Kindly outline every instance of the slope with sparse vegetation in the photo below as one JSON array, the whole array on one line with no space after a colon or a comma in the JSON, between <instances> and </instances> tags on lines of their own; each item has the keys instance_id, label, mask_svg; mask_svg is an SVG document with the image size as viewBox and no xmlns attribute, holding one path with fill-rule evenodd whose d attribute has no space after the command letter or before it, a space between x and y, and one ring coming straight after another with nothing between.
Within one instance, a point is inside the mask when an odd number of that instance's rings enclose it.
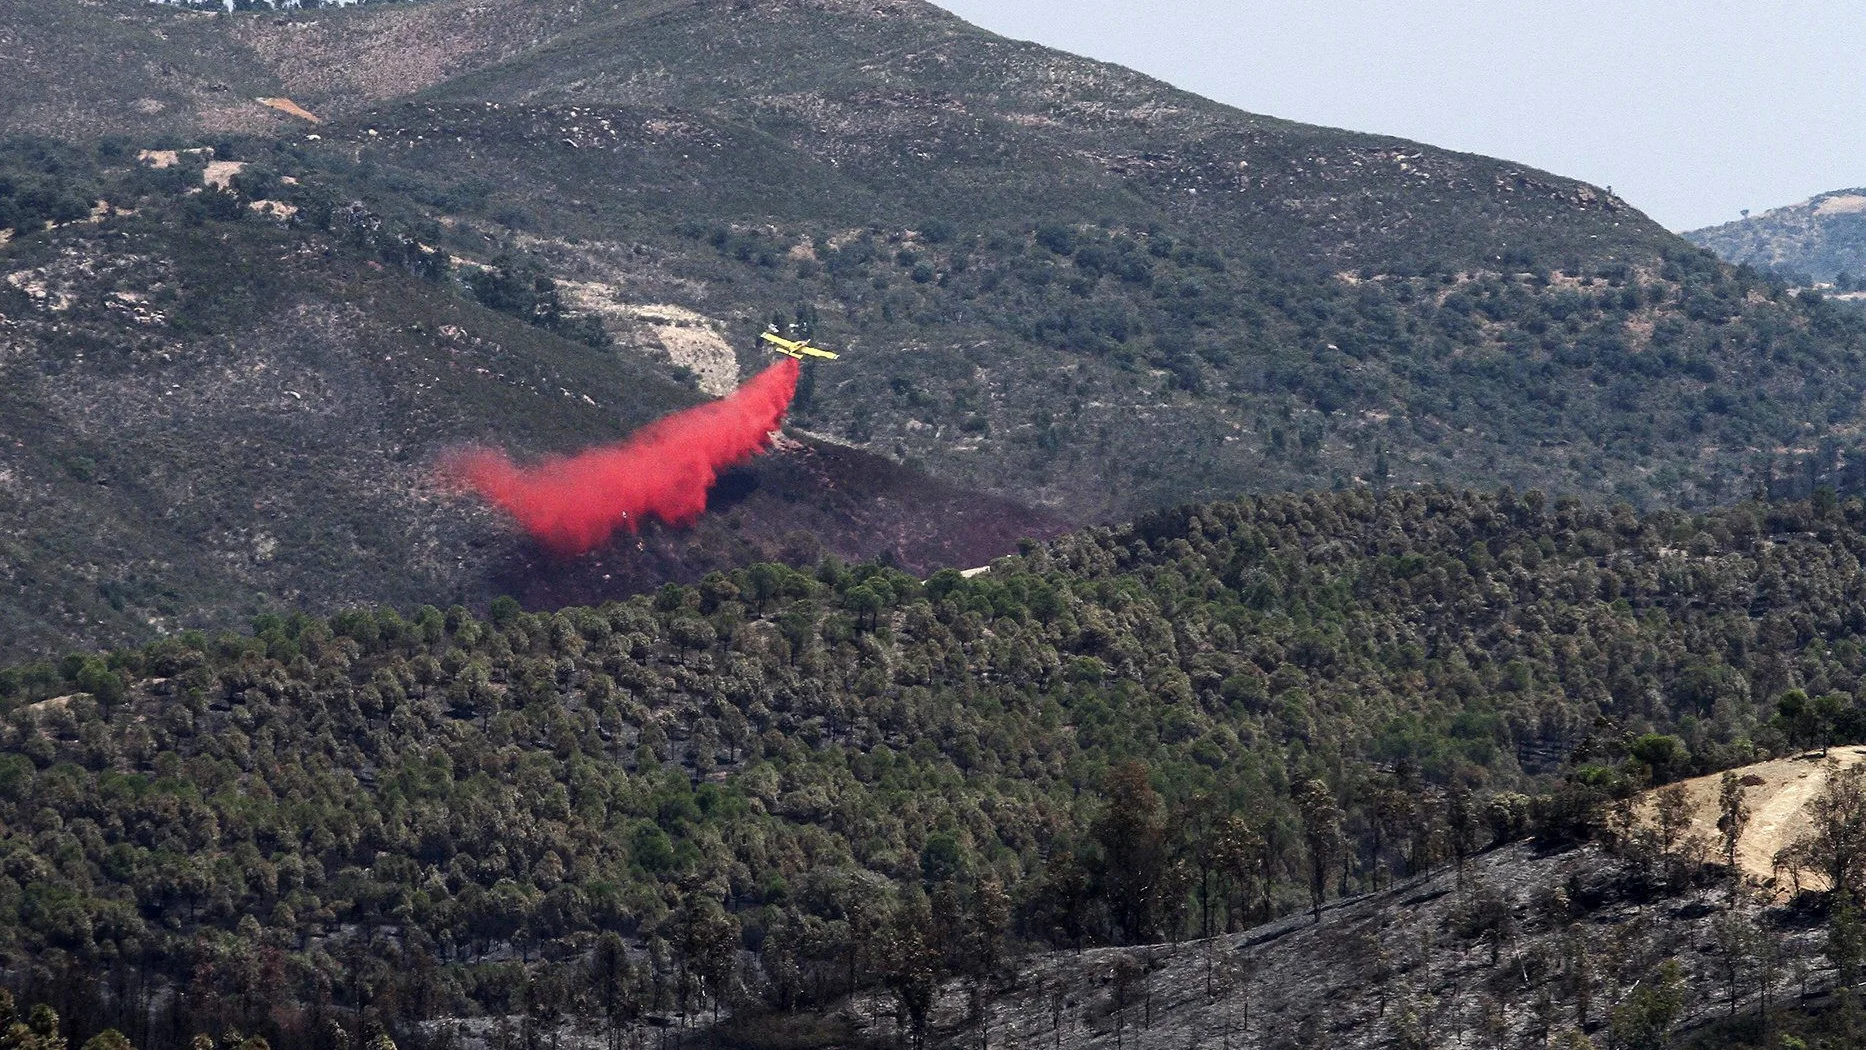
<instances>
[{"instance_id":1,"label":"slope with sparse vegetation","mask_svg":"<svg viewBox=\"0 0 1866 1050\"><path fill-rule=\"evenodd\" d=\"M792 421L803 430L894 462L862 460L862 477L934 475L958 501L919 505L876 481L834 486L836 506L803 514L814 494L785 487L778 521L846 554L871 555L877 530L915 564L987 557L1024 532L1242 491L1369 484L1498 483L1689 507L1859 484L1860 321L1814 298L1710 261L1601 190L1504 162L1243 114L1122 70L990 36L924 4L410 4L225 16L110 2L94 6L9 8L0 108L9 128L67 137L69 145L18 144L0 193L20 231L0 248L10 352L0 367L33 404L4 418L13 493L123 495L123 479L170 479L159 492L59 538L13 506L14 574L35 606L32 650L170 628L212 593L246 611L364 598L343 580L393 579L380 598L477 600L520 585L530 554L484 526L464 536L472 578L461 582L456 543L434 541L419 468L443 441L493 432L529 451L562 450L682 399L682 384L721 389L754 363L752 335L774 321L848 351L805 378ZM305 408L300 387L267 410L196 368L251 385L286 354L337 341L383 400L424 405L397 434L400 411L316 429L296 470L266 468L272 422ZM643 564L625 546L574 586L531 587L536 601L613 594L740 553L774 557L799 546L756 525L696 541L697 560L674 538ZM147 354L207 419L201 448L148 433L149 372L96 376L100 361ZM171 257L189 260L183 314L136 320L128 299ZM455 330L511 348L500 366L437 382ZM513 385L539 361L523 403L447 408L471 386ZM983 491L983 518L947 528L965 493ZM71 176L46 193L45 158L60 151ZM314 496L301 486L348 473L362 484ZM204 161L224 188L196 194ZM108 457L109 486L81 477ZM475 301L532 325L473 313Z\"/></svg>"},{"instance_id":2,"label":"slope with sparse vegetation","mask_svg":"<svg viewBox=\"0 0 1866 1050\"><path fill-rule=\"evenodd\" d=\"M1802 284L1833 283L1842 292L1860 291L1860 282L1866 279L1866 190L1850 189L1820 194L1804 202L1774 209L1733 222L1684 233L1685 239L1713 251L1726 260L1777 273Z\"/></svg>"},{"instance_id":3,"label":"slope with sparse vegetation","mask_svg":"<svg viewBox=\"0 0 1866 1050\"><path fill-rule=\"evenodd\" d=\"M630 594L748 560L785 557L812 563L826 551L922 568L987 559L1056 524L1009 501L979 497L856 450L794 441L722 480L712 517L686 532L653 528L594 557L568 562L543 557L488 514L439 490L430 475L434 455L455 442L489 439L529 457L609 439L700 396L644 356L653 344L589 345L589 321L519 272L464 283L404 228L307 182L294 186L251 166L231 177L229 189L201 191L202 155L159 169L131 154L20 146L0 164L0 180L32 188L10 199L61 226L0 248L0 619L0 654L16 659L85 644L118 644L181 628L246 623L255 613L376 601L484 603L505 592L544 606ZM115 212L87 219L97 198L111 199Z\"/></svg>"}]
</instances>

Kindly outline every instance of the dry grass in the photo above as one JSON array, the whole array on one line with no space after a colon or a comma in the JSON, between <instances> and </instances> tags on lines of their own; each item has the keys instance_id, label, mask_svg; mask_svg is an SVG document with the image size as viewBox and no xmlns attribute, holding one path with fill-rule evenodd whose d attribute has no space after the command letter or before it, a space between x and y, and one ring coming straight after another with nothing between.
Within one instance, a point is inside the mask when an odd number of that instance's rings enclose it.
<instances>
[{"instance_id":1,"label":"dry grass","mask_svg":"<svg viewBox=\"0 0 1866 1050\"><path fill-rule=\"evenodd\" d=\"M471 5L384 4L289 18L241 19L235 33L280 80L293 97L307 99L312 105L344 111L371 102L402 96L436 85L454 75L500 60L536 43L557 11L554 5L541 5L515 0L492 0ZM295 101L275 97L258 100L295 116L308 117L308 112Z\"/></svg>"}]
</instances>

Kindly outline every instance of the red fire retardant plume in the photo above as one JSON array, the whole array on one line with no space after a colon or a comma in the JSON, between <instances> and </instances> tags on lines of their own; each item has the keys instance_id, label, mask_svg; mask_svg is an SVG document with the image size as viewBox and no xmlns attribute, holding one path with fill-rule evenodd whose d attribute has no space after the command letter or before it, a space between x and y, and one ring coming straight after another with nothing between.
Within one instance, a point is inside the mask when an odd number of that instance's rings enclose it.
<instances>
[{"instance_id":1,"label":"red fire retardant plume","mask_svg":"<svg viewBox=\"0 0 1866 1050\"><path fill-rule=\"evenodd\" d=\"M721 471L763 452L794 397L800 362L787 358L772 364L729 396L664 417L617 444L591 449L568 458L552 458L530 468L517 467L504 452L475 448L445 457L439 468L443 480L475 492L510 515L545 548L567 557L601 547L619 528L634 533L648 515L677 526L691 522L706 510L707 494Z\"/></svg>"}]
</instances>

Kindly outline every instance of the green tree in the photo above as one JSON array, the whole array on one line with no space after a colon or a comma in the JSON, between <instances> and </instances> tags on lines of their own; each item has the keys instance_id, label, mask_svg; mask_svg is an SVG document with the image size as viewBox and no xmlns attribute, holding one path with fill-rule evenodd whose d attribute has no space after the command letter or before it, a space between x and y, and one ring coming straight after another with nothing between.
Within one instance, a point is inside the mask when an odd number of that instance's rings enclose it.
<instances>
[{"instance_id":1,"label":"green tree","mask_svg":"<svg viewBox=\"0 0 1866 1050\"><path fill-rule=\"evenodd\" d=\"M1167 840L1162 803L1152 785L1147 766L1131 760L1117 765L1107 775L1104 788L1105 804L1091 831L1102 850L1099 880L1107 907L1115 922L1117 939L1125 943L1141 943L1153 937L1159 917L1159 895L1165 880L1167 861Z\"/></svg>"},{"instance_id":2,"label":"green tree","mask_svg":"<svg viewBox=\"0 0 1866 1050\"><path fill-rule=\"evenodd\" d=\"M858 626L871 630L877 626L879 613L884 606L884 601L876 587L870 583L865 582L846 591L843 599L845 607L856 614Z\"/></svg>"},{"instance_id":3,"label":"green tree","mask_svg":"<svg viewBox=\"0 0 1866 1050\"><path fill-rule=\"evenodd\" d=\"M489 608L489 618L495 627L503 629L511 625L522 612L522 608L516 599L504 594L493 599Z\"/></svg>"},{"instance_id":4,"label":"green tree","mask_svg":"<svg viewBox=\"0 0 1866 1050\"><path fill-rule=\"evenodd\" d=\"M1685 1004L1685 985L1682 967L1674 960L1666 960L1647 980L1640 982L1612 1012L1610 1028L1617 1042L1630 1050L1663 1050L1672 1027L1681 1015Z\"/></svg>"},{"instance_id":5,"label":"green tree","mask_svg":"<svg viewBox=\"0 0 1866 1050\"><path fill-rule=\"evenodd\" d=\"M1674 777L1686 764L1690 757L1682 740L1669 734L1649 733L1636 738L1628 747L1628 756L1649 771L1650 783L1664 784Z\"/></svg>"},{"instance_id":6,"label":"green tree","mask_svg":"<svg viewBox=\"0 0 1866 1050\"><path fill-rule=\"evenodd\" d=\"M1295 800L1301 816L1304 842L1307 851L1312 920L1319 923L1321 906L1325 898L1328 879L1342 848L1341 825L1343 813L1332 792L1321 780L1309 780L1299 785L1295 793Z\"/></svg>"},{"instance_id":7,"label":"green tree","mask_svg":"<svg viewBox=\"0 0 1866 1050\"><path fill-rule=\"evenodd\" d=\"M1820 736L1819 716L1814 705L1802 689L1791 689L1784 692L1777 700L1777 721L1791 746L1800 749L1805 748Z\"/></svg>"},{"instance_id":8,"label":"green tree","mask_svg":"<svg viewBox=\"0 0 1866 1050\"><path fill-rule=\"evenodd\" d=\"M634 976L624 943L615 931L606 931L598 938L589 963L589 983L591 995L604 1021L607 1050L618 1050L622 1046L625 1027L633 1019L636 1006L633 990Z\"/></svg>"},{"instance_id":9,"label":"green tree","mask_svg":"<svg viewBox=\"0 0 1866 1050\"><path fill-rule=\"evenodd\" d=\"M896 914L885 930L880 955L884 963L883 980L895 997L917 1049L925 1046L931 1010L941 982L945 976L924 895L915 894Z\"/></svg>"},{"instance_id":10,"label":"green tree","mask_svg":"<svg viewBox=\"0 0 1866 1050\"><path fill-rule=\"evenodd\" d=\"M1835 736L1846 710L1847 702L1845 698L1833 693L1827 693L1813 699L1811 706L1814 732L1821 745L1821 754L1823 758L1827 757Z\"/></svg>"},{"instance_id":11,"label":"green tree","mask_svg":"<svg viewBox=\"0 0 1866 1050\"><path fill-rule=\"evenodd\" d=\"M133 1050L132 1045L126 1036L116 1029L112 1028L106 1028L90 1038L83 1045L82 1050Z\"/></svg>"},{"instance_id":12,"label":"green tree","mask_svg":"<svg viewBox=\"0 0 1866 1050\"><path fill-rule=\"evenodd\" d=\"M1851 988L1859 984L1862 964L1866 962L1866 924L1850 893L1845 888L1835 891L1829 905L1828 925L1824 951L1836 968L1839 983L1842 988Z\"/></svg>"},{"instance_id":13,"label":"green tree","mask_svg":"<svg viewBox=\"0 0 1866 1050\"><path fill-rule=\"evenodd\" d=\"M1745 788L1740 779L1735 773L1726 771L1721 777L1719 783L1719 816L1717 825L1726 864L1734 874L1738 872L1736 857L1737 849L1751 816L1751 810L1745 798Z\"/></svg>"},{"instance_id":14,"label":"green tree","mask_svg":"<svg viewBox=\"0 0 1866 1050\"><path fill-rule=\"evenodd\" d=\"M11 1016L12 1020L0 1032L0 1050L67 1050L67 1042L62 1034L60 1017L52 1007L43 1003L33 1005L22 1022L14 1011L11 997L9 992L4 1002L0 1002L0 1017Z\"/></svg>"},{"instance_id":15,"label":"green tree","mask_svg":"<svg viewBox=\"0 0 1866 1050\"><path fill-rule=\"evenodd\" d=\"M789 571L778 565L760 562L747 568L748 595L753 601L757 613L762 617L768 604L782 595L784 587L784 573Z\"/></svg>"}]
</instances>

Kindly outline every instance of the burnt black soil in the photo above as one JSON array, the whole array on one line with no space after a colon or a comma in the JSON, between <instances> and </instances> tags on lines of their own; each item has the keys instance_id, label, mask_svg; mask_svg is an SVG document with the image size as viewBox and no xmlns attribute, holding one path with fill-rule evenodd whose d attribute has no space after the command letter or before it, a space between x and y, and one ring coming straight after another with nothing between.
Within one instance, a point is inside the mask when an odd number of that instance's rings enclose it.
<instances>
[{"instance_id":1,"label":"burnt black soil","mask_svg":"<svg viewBox=\"0 0 1866 1050\"><path fill-rule=\"evenodd\" d=\"M485 589L515 596L529 609L552 609L571 604L592 604L654 589L666 582L694 582L709 572L767 559L807 567L829 553L845 560L878 559L924 576L945 567L975 567L1014 550L1019 539L1053 537L1072 524L1056 514L955 487L873 454L817 441L773 452L725 474L715 486L706 516L685 529L652 523L636 535L619 534L609 546L576 558L556 558L514 529L504 553L491 559Z\"/></svg>"}]
</instances>

